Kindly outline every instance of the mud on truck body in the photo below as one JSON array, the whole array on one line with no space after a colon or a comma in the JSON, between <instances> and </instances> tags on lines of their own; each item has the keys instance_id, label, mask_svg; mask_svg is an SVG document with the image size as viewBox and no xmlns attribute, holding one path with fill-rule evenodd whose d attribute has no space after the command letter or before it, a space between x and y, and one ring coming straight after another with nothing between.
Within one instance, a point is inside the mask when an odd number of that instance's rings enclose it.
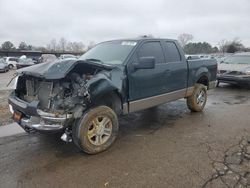
<instances>
[{"instance_id":1,"label":"mud on truck body","mask_svg":"<svg viewBox=\"0 0 250 188\"><path fill-rule=\"evenodd\" d=\"M217 70L217 63L213 60L201 60L187 61L182 50L176 40L143 38L141 39L135 39L117 40L105 42L99 44L87 52L77 60L73 59L63 60L52 63L43 63L19 70L16 88L11 94L9 98L10 111L13 113L13 118L25 131L30 132L36 131L45 132L63 131L62 140L69 142L72 141L82 150L90 154L98 153L107 149L114 142L117 137L119 128L118 117L122 115L148 108L171 101L183 98L187 98L187 104L190 110L198 112L203 110L207 99L207 89L213 88Z\"/></svg>"}]
</instances>

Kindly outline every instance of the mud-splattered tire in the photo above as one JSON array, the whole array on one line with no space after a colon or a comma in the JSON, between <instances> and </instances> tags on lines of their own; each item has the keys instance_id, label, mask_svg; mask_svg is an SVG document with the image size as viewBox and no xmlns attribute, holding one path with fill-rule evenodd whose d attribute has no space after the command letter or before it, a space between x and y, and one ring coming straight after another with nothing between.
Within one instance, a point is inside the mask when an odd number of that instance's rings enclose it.
<instances>
[{"instance_id":1,"label":"mud-splattered tire","mask_svg":"<svg viewBox=\"0 0 250 188\"><path fill-rule=\"evenodd\" d=\"M190 110L194 112L199 112L203 110L206 104L207 98L207 87L205 85L201 84L195 84L195 87L193 92L192 95L187 98L187 105Z\"/></svg>"},{"instance_id":2,"label":"mud-splattered tire","mask_svg":"<svg viewBox=\"0 0 250 188\"><path fill-rule=\"evenodd\" d=\"M89 110L84 113L83 117L77 120L72 130L74 144L79 147L83 151L89 154L96 154L106 150L111 146L116 139L118 135L119 125L117 116L115 112L110 108L106 106L98 106Z\"/></svg>"}]
</instances>

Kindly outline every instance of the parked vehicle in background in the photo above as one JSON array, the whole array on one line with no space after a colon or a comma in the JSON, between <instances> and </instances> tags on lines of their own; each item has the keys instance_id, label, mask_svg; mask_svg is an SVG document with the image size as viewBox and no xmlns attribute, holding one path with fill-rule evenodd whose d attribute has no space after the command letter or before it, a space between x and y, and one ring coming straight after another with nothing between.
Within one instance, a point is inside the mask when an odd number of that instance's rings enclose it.
<instances>
[{"instance_id":1,"label":"parked vehicle in background","mask_svg":"<svg viewBox=\"0 0 250 188\"><path fill-rule=\"evenodd\" d=\"M0 72L7 72L9 69L9 67L5 60L1 58L0 61Z\"/></svg>"},{"instance_id":2,"label":"parked vehicle in background","mask_svg":"<svg viewBox=\"0 0 250 188\"><path fill-rule=\"evenodd\" d=\"M62 54L64 55L60 55L59 59L76 59L78 58L74 55L70 54Z\"/></svg>"},{"instance_id":3,"label":"parked vehicle in background","mask_svg":"<svg viewBox=\"0 0 250 188\"><path fill-rule=\"evenodd\" d=\"M225 58L229 57L235 54L229 53L222 53L224 54L214 55L214 57L217 61L218 65L219 64L225 60Z\"/></svg>"},{"instance_id":4,"label":"parked vehicle in background","mask_svg":"<svg viewBox=\"0 0 250 188\"><path fill-rule=\"evenodd\" d=\"M237 53L233 55L227 57L222 61L219 63L218 68L218 73L217 78L218 82L217 86L220 83L241 84L250 84L250 54L249 52L245 52L243 53Z\"/></svg>"},{"instance_id":5,"label":"parked vehicle in background","mask_svg":"<svg viewBox=\"0 0 250 188\"><path fill-rule=\"evenodd\" d=\"M42 54L38 61L38 63L46 63L46 62L50 63L55 61L59 59L53 54Z\"/></svg>"},{"instance_id":6,"label":"parked vehicle in background","mask_svg":"<svg viewBox=\"0 0 250 188\"><path fill-rule=\"evenodd\" d=\"M182 50L177 41L166 39L142 38L138 39L115 40L101 43L92 48L77 60L71 59L49 63L40 64L35 66L22 69L18 71L18 78L16 90L9 97L10 110L13 114L14 120L28 132L33 131L45 131L50 132L62 130L64 133L60 139L68 142L73 141L82 150L90 154L100 153L110 147L117 137L119 127L118 116L141 110L183 98L187 98L187 105L190 110L196 112L202 111L205 106L207 98L207 90L214 88L215 84L217 69L217 64L215 60L211 59L202 59L187 61Z\"/></svg>"},{"instance_id":7,"label":"parked vehicle in background","mask_svg":"<svg viewBox=\"0 0 250 188\"><path fill-rule=\"evenodd\" d=\"M185 56L187 60L191 60L200 59L200 56L198 55L192 55L186 54Z\"/></svg>"},{"instance_id":8,"label":"parked vehicle in background","mask_svg":"<svg viewBox=\"0 0 250 188\"><path fill-rule=\"evenodd\" d=\"M16 68L16 63L18 62L18 58L14 57L4 57L4 59L8 65L8 68L11 69Z\"/></svg>"},{"instance_id":9,"label":"parked vehicle in background","mask_svg":"<svg viewBox=\"0 0 250 188\"><path fill-rule=\"evenodd\" d=\"M33 60L30 58L21 58L23 59L19 59L19 60L16 64L17 69L19 69L30 66L35 65L34 60Z\"/></svg>"},{"instance_id":10,"label":"parked vehicle in background","mask_svg":"<svg viewBox=\"0 0 250 188\"><path fill-rule=\"evenodd\" d=\"M214 59L214 56L213 56L209 54L193 54L189 55L191 54L186 54L185 57L189 60L190 60L194 59L192 60L197 59Z\"/></svg>"}]
</instances>

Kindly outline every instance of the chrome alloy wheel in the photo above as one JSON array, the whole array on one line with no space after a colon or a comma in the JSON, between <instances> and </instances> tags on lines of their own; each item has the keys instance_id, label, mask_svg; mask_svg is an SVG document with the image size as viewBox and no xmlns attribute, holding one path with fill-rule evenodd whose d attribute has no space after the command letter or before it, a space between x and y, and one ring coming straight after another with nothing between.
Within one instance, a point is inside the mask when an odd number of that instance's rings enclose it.
<instances>
[{"instance_id":1,"label":"chrome alloy wheel","mask_svg":"<svg viewBox=\"0 0 250 188\"><path fill-rule=\"evenodd\" d=\"M206 100L206 95L204 90L200 90L197 95L196 99L197 103L199 106L203 106Z\"/></svg>"},{"instance_id":2,"label":"chrome alloy wheel","mask_svg":"<svg viewBox=\"0 0 250 188\"><path fill-rule=\"evenodd\" d=\"M110 118L106 116L97 116L89 123L88 128L87 136L90 143L94 145L99 146L107 142L110 137L112 133L112 122Z\"/></svg>"}]
</instances>

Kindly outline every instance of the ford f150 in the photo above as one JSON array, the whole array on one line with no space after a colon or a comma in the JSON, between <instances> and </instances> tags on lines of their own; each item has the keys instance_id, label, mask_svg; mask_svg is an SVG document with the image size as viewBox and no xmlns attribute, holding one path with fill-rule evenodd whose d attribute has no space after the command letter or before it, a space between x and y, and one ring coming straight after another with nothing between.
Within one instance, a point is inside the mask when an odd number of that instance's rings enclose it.
<instances>
[{"instance_id":1,"label":"ford f150","mask_svg":"<svg viewBox=\"0 0 250 188\"><path fill-rule=\"evenodd\" d=\"M67 141L72 141L82 150L90 154L94 154L105 150L110 147L117 137L119 128L118 117L122 115L148 108L161 104L183 98L187 98L187 105L190 110L196 112L202 111L206 103L207 97L207 90L213 88L215 84L217 69L217 64L215 60L211 59L186 60L183 50L176 40L148 38L117 40L104 42L97 45L88 51L78 59L59 60L53 63L44 63L21 69L18 72L18 79L15 90L11 94L9 98L10 109L16 122L28 132L35 131L63 131L62 140Z\"/></svg>"}]
</instances>

